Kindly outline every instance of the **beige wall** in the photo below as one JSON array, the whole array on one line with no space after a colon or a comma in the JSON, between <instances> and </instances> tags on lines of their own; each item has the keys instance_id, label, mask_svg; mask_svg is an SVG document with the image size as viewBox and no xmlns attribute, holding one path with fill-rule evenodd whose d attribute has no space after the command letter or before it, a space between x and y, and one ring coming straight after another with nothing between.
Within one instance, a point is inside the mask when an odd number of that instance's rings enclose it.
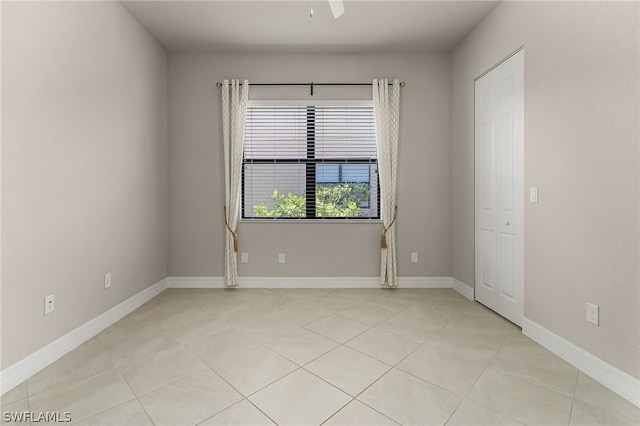
<instances>
[{"instance_id":1,"label":"beige wall","mask_svg":"<svg viewBox=\"0 0 640 426\"><path fill-rule=\"evenodd\" d=\"M453 273L456 278L471 284L474 278L473 153L473 79L521 45L525 45L525 187L540 186L540 203L525 205L525 316L633 376L640 377L640 313L639 236L640 232L639 87L639 4L635 2L505 2L493 11L453 52L452 97ZM600 326L596 327L584 321L586 301L600 305Z\"/></svg>"},{"instance_id":2,"label":"beige wall","mask_svg":"<svg viewBox=\"0 0 640 426\"><path fill-rule=\"evenodd\" d=\"M2 369L10 365L167 276L168 242L168 218L166 53L118 2L2 2ZM43 297L52 293L56 296L56 311L43 317ZM103 289L103 273L113 274L112 288Z\"/></svg>"},{"instance_id":3,"label":"beige wall","mask_svg":"<svg viewBox=\"0 0 640 426\"><path fill-rule=\"evenodd\" d=\"M220 90L214 84L225 78L246 78L255 82L367 82L379 77L398 78L408 83L401 95L401 135L399 161L398 269L400 276L451 276L450 247L450 56L446 54L363 54L359 55L257 54L176 55L169 58L170 188L170 258L169 275L174 276L223 276L223 247L224 225L222 216L224 199L222 151L220 120ZM239 264L239 274L246 276L376 276L379 272L379 246L381 227L380 223L240 223L239 228L240 251L249 253L249 264ZM250 99L371 99L370 88L343 88L317 87L315 96L310 98L308 88L254 87L250 93ZM410 252L420 252L419 264L410 263ZM277 263L277 253L287 254L287 263L283 265Z\"/></svg>"}]
</instances>

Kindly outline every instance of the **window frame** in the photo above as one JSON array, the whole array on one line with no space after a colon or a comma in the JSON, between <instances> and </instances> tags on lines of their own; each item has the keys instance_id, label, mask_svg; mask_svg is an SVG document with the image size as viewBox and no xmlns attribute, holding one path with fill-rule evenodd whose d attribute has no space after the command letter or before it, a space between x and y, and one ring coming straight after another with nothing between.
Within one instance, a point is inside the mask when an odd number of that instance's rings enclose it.
<instances>
[{"instance_id":1,"label":"window frame","mask_svg":"<svg viewBox=\"0 0 640 426\"><path fill-rule=\"evenodd\" d=\"M306 144L307 154L305 158L287 158L245 159L245 147L243 153L241 177L241 221L254 222L258 221L275 222L295 222L306 221L315 223L324 221L341 222L365 222L377 223L381 221L380 210L380 181L378 169L377 146L376 147L376 159L332 159L326 160L326 164L364 164L376 166L376 184L377 188L376 195L376 216L365 217L359 216L316 217L315 195L312 202L305 202L306 212L305 217L277 217L245 216L245 166L249 164L305 164L305 194L315 194L317 185L317 174L316 165L320 164L315 157L315 111L309 111L318 107L338 107L342 106L363 107L373 107L373 100L297 100L248 100L248 107L257 106L295 106L307 108L307 126L306 130L307 140ZM368 185L374 184L370 180ZM310 115L314 117L310 121Z\"/></svg>"}]
</instances>

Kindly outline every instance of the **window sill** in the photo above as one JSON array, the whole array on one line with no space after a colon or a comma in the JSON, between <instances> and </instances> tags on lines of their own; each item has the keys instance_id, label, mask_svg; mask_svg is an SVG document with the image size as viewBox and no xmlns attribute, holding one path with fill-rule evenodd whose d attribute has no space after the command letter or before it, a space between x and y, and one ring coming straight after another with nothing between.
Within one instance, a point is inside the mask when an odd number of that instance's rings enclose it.
<instances>
[{"instance_id":1,"label":"window sill","mask_svg":"<svg viewBox=\"0 0 640 426\"><path fill-rule=\"evenodd\" d=\"M296 219L290 218L292 219L240 219L240 223L258 223L263 224L267 223L278 224L375 224L379 225L384 222L380 219Z\"/></svg>"}]
</instances>

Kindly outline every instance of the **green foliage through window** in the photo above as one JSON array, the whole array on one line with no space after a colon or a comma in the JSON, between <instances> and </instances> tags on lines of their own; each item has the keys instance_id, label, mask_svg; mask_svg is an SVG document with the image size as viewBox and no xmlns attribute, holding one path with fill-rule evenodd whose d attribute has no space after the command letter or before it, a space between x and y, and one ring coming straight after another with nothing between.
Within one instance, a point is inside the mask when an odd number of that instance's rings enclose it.
<instances>
[{"instance_id":1,"label":"green foliage through window","mask_svg":"<svg viewBox=\"0 0 640 426\"><path fill-rule=\"evenodd\" d=\"M370 201L370 187L368 183L353 183L320 184L316 185L316 217L360 217L361 208L368 208ZM253 205L254 217L306 217L306 194L298 195L290 193L281 195L276 188L270 197L274 200L275 209L271 210L264 204Z\"/></svg>"},{"instance_id":2,"label":"green foliage through window","mask_svg":"<svg viewBox=\"0 0 640 426\"><path fill-rule=\"evenodd\" d=\"M279 194L275 188L271 196L275 203L275 210L269 210L265 204L260 204L253 206L255 217L306 217L306 199L304 195L300 196L293 194L290 192L286 195Z\"/></svg>"}]
</instances>

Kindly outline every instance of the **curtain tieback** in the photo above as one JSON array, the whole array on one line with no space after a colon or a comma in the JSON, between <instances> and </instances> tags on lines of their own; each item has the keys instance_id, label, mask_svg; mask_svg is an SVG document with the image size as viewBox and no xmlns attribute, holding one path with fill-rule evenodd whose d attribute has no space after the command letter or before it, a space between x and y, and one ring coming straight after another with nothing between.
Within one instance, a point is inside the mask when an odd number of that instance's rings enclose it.
<instances>
[{"instance_id":1,"label":"curtain tieback","mask_svg":"<svg viewBox=\"0 0 640 426\"><path fill-rule=\"evenodd\" d=\"M233 240L234 252L238 253L238 244L237 233L232 230L228 223L227 219L226 206L224 208L224 218L225 224L227 228L232 235L233 236Z\"/></svg>"},{"instance_id":2,"label":"curtain tieback","mask_svg":"<svg viewBox=\"0 0 640 426\"><path fill-rule=\"evenodd\" d=\"M387 241L386 236L387 232L395 222L397 215L397 206L395 206L395 208L393 218L390 224L389 225L385 227L383 225L383 230L381 240L381 248L386 250L387 246Z\"/></svg>"}]
</instances>

